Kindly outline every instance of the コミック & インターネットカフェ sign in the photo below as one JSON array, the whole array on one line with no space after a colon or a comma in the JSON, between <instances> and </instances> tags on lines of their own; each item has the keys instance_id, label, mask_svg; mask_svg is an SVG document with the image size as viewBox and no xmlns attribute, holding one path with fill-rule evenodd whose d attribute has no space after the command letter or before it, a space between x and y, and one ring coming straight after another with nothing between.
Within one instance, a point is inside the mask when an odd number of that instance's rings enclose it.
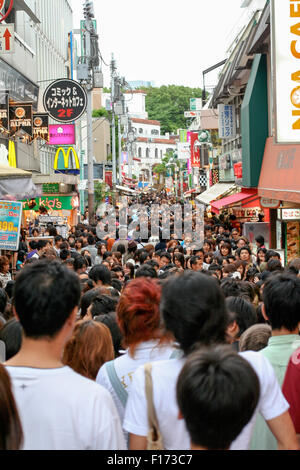
<instances>
[{"instance_id":1,"label":"\u30b3\u30df\u30c3\u30af & \u30a4\u30f3\u30bf\u30fc\u30cd\u30c3\u30c8\u30ab\u30d5\u30a7 sign","mask_svg":"<svg viewBox=\"0 0 300 470\"><path fill-rule=\"evenodd\" d=\"M85 89L76 81L68 79L59 79L49 85L44 94L44 99L43 97L45 111L49 113L50 117L59 122L64 123L72 123L81 117L86 110L87 104L87 95Z\"/></svg>"}]
</instances>

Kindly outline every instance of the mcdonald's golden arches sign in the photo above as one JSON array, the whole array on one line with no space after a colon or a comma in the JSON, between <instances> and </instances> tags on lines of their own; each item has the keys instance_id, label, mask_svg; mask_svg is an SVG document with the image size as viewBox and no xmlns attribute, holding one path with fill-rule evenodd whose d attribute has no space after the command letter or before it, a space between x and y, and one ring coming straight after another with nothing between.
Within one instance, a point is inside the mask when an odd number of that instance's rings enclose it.
<instances>
[{"instance_id":1,"label":"mcdonald's golden arches sign","mask_svg":"<svg viewBox=\"0 0 300 470\"><path fill-rule=\"evenodd\" d=\"M78 156L76 151L74 147L70 146L71 147L59 147L57 150L54 162L54 167L55 173L60 173L78 175L80 174L80 164Z\"/></svg>"}]
</instances>

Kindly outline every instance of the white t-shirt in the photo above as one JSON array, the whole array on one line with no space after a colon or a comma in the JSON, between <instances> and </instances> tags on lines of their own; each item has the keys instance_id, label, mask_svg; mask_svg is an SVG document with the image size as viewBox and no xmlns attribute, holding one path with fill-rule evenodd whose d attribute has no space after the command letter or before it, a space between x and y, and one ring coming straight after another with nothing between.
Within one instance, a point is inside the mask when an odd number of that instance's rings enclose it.
<instances>
[{"instance_id":1,"label":"white t-shirt","mask_svg":"<svg viewBox=\"0 0 300 470\"><path fill-rule=\"evenodd\" d=\"M67 366L62 368L52 369L38 369L18 367L6 367L12 381L14 394L21 420L24 436L23 450L125 450L126 446L122 429L118 414L112 399L108 392L96 383L78 374Z\"/></svg>"},{"instance_id":2,"label":"white t-shirt","mask_svg":"<svg viewBox=\"0 0 300 470\"><path fill-rule=\"evenodd\" d=\"M114 360L114 365L116 373L125 390L128 391L133 375L137 368L147 363L152 362L168 360L171 356L176 351L172 345L166 344L158 346L158 341L149 341L141 344L136 348L134 358L130 355L128 349L124 355ZM110 392L118 411L122 423L123 422L124 414L124 407L110 381L105 363L99 371L96 380L96 382L106 388Z\"/></svg>"},{"instance_id":3,"label":"white t-shirt","mask_svg":"<svg viewBox=\"0 0 300 470\"><path fill-rule=\"evenodd\" d=\"M164 444L165 450L190 450L190 439L184 421L178 419L179 411L176 398L176 386L178 378L184 364L184 359L175 359L170 361L163 361L153 364L152 372L154 404ZM261 388L258 407L251 420L231 446L231 450L248 450L256 415L259 411L267 421L279 416L288 410L289 406L283 395L270 362L260 353L248 351L240 354L252 365L258 376ZM141 436L148 436L148 424L147 407L144 389L145 389L144 368L140 367L134 375L130 389L124 418L123 427L127 432Z\"/></svg>"}]
</instances>

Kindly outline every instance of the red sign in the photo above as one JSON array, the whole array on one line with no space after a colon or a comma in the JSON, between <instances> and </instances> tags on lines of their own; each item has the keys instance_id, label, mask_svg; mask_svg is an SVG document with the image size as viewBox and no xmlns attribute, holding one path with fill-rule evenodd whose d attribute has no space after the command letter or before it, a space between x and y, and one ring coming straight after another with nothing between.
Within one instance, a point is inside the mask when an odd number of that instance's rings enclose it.
<instances>
[{"instance_id":1,"label":"red sign","mask_svg":"<svg viewBox=\"0 0 300 470\"><path fill-rule=\"evenodd\" d=\"M0 23L6 19L9 15L10 14L13 7L14 1L15 0L10 0L10 2L7 11L5 13L3 12L5 4L5 0L0 0Z\"/></svg>"},{"instance_id":2,"label":"red sign","mask_svg":"<svg viewBox=\"0 0 300 470\"><path fill-rule=\"evenodd\" d=\"M190 134L191 150L191 166L194 168L200 168L201 164L200 163L200 147L198 147L195 145L198 140L198 133L192 133Z\"/></svg>"}]
</instances>

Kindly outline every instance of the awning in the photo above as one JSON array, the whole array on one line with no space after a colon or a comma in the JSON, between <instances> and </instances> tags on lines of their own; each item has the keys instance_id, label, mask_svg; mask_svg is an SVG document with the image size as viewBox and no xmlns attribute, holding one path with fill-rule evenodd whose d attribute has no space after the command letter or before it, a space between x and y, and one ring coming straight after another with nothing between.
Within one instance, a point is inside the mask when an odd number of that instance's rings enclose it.
<instances>
[{"instance_id":1,"label":"awning","mask_svg":"<svg viewBox=\"0 0 300 470\"><path fill-rule=\"evenodd\" d=\"M259 199L259 197L257 191L246 190L242 190L242 192L234 194L230 196L221 199L217 201L212 202L211 207L212 211L217 214L219 214L220 210L233 205L236 204L240 204L243 206L247 205L248 203L253 202Z\"/></svg>"},{"instance_id":2,"label":"awning","mask_svg":"<svg viewBox=\"0 0 300 470\"><path fill-rule=\"evenodd\" d=\"M10 166L0 165L0 200L10 200L14 201L21 200L28 198L33 198L41 196L41 189L39 186L35 186L32 180L32 173L16 168L8 167Z\"/></svg>"},{"instance_id":3,"label":"awning","mask_svg":"<svg viewBox=\"0 0 300 470\"><path fill-rule=\"evenodd\" d=\"M218 183L206 191L197 196L196 200L201 203L203 203L207 205L210 205L212 201L214 201L222 197L235 190L236 190L236 185L233 183Z\"/></svg>"},{"instance_id":4,"label":"awning","mask_svg":"<svg viewBox=\"0 0 300 470\"><path fill-rule=\"evenodd\" d=\"M259 196L271 199L275 199L281 201L300 203L300 182L299 178L300 170L300 145L278 145L274 144L273 137L269 137L266 142L265 150L258 188L258 192Z\"/></svg>"}]
</instances>

